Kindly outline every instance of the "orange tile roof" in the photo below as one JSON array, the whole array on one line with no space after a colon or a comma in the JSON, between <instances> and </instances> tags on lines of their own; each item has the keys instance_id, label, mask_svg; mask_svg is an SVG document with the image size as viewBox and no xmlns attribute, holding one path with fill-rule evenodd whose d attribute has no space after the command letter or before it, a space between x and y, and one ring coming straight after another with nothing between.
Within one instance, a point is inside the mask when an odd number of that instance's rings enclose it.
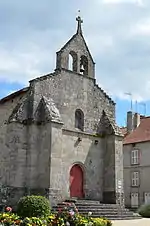
<instances>
[{"instance_id":1,"label":"orange tile roof","mask_svg":"<svg viewBox=\"0 0 150 226\"><path fill-rule=\"evenodd\" d=\"M147 117L141 116L140 125L134 130L130 133L126 135L124 139L123 144L129 144L143 142L150 141L150 117Z\"/></svg>"}]
</instances>

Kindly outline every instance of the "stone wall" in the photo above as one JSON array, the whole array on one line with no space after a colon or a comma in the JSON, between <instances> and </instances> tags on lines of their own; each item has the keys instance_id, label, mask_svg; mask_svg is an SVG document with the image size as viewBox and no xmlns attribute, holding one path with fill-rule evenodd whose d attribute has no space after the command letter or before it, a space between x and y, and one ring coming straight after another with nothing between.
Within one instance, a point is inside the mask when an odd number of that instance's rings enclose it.
<instances>
[{"instance_id":1,"label":"stone wall","mask_svg":"<svg viewBox=\"0 0 150 226\"><path fill-rule=\"evenodd\" d=\"M69 182L69 177L71 168L73 164L78 163L83 166L84 176L84 186L85 198L98 200L102 201L103 185L103 153L102 140L101 138L97 138L89 134L84 133L80 132L71 131L64 129L62 130L59 125L53 124L52 127L52 136L51 159L51 173L50 177L51 179L50 186L53 197L52 202L54 202L54 196L56 200L59 198L64 199L70 197ZM98 143L95 144L95 140L98 140ZM80 137L81 141L78 140L78 137Z\"/></svg>"},{"instance_id":2,"label":"stone wall","mask_svg":"<svg viewBox=\"0 0 150 226\"><path fill-rule=\"evenodd\" d=\"M100 119L104 110L108 117L113 121L115 121L115 106L113 101L95 84L95 80L82 75L65 70L62 69L61 71L32 81L31 86L33 90L34 99L33 112L34 114L43 95L48 99L51 98L59 110L64 125L56 125L52 127L51 159L50 182L50 197L53 196L53 199L61 198L69 195L69 179L68 179L70 167L77 161L85 165L87 174L85 188L87 198L102 200L103 188L103 153L106 149L102 145L102 139L96 147L93 143L91 134L92 135L98 132ZM75 146L78 136L79 130L75 128L75 113L76 109L81 109L84 114L84 134L88 133L89 135L83 135L83 138L81 142ZM113 162L113 167L115 171L115 162ZM91 180L92 176L95 179ZM108 153L110 154L110 149Z\"/></svg>"},{"instance_id":3,"label":"stone wall","mask_svg":"<svg viewBox=\"0 0 150 226\"><path fill-rule=\"evenodd\" d=\"M18 102L23 100L26 94L27 93L23 93L13 98L8 99L8 100L1 103L0 101L0 180L2 184L8 180L8 174L7 170L5 166L7 161L10 156L9 157L9 153L8 148L9 150L8 143L8 135L9 131L8 130L7 123L8 119L12 112L14 108L17 104Z\"/></svg>"},{"instance_id":4,"label":"stone wall","mask_svg":"<svg viewBox=\"0 0 150 226\"><path fill-rule=\"evenodd\" d=\"M60 112L60 114L64 123L64 127L71 130L75 130L75 119L74 121L75 114L75 110L79 108L83 111L84 115L84 122L85 126L84 131L91 133L95 133L97 130L98 124L102 114L103 109L107 114L107 116L113 120L115 120L115 106L111 99L107 97L105 93L95 84L95 80L89 78L84 76L67 71L61 69L61 72L56 74L39 79L35 80L31 83L33 88L34 98L34 112L42 96L46 96L48 98L52 98Z\"/></svg>"}]
</instances>

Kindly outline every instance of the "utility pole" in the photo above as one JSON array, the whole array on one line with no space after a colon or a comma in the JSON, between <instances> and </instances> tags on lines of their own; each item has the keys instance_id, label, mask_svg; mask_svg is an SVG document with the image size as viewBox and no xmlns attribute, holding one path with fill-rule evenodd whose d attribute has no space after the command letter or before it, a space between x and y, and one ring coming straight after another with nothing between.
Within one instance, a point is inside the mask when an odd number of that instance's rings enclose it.
<instances>
[{"instance_id":1,"label":"utility pole","mask_svg":"<svg viewBox=\"0 0 150 226\"><path fill-rule=\"evenodd\" d=\"M138 104L142 105L144 108L144 115L146 115L146 103L142 102Z\"/></svg>"},{"instance_id":2,"label":"utility pole","mask_svg":"<svg viewBox=\"0 0 150 226\"><path fill-rule=\"evenodd\" d=\"M138 103L136 99L135 104L135 112L138 113Z\"/></svg>"},{"instance_id":3,"label":"utility pole","mask_svg":"<svg viewBox=\"0 0 150 226\"><path fill-rule=\"evenodd\" d=\"M131 104L131 109L130 109L132 113L133 108L132 110L133 107L132 104L132 94L128 92L123 94L130 96Z\"/></svg>"}]
</instances>

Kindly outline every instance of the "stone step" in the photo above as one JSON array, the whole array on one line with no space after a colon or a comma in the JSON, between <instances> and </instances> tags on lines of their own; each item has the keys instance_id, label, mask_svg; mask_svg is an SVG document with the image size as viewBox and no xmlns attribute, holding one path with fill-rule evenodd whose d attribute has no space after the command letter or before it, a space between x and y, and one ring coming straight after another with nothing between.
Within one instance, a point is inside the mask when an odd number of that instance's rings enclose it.
<instances>
[{"instance_id":1,"label":"stone step","mask_svg":"<svg viewBox=\"0 0 150 226\"><path fill-rule=\"evenodd\" d=\"M96 212L96 211L100 212L104 212L119 213L127 213L125 214L130 213L134 214L132 213L134 212L130 212L130 211L126 209L121 209L123 210L119 209L112 209L98 208L100 207L96 208L84 208L86 207L82 208L78 208L77 206L78 211L81 212L88 212L86 213L91 212ZM53 209L58 210L60 210L58 209L63 207L60 206L58 207L53 207Z\"/></svg>"},{"instance_id":2,"label":"stone step","mask_svg":"<svg viewBox=\"0 0 150 226\"><path fill-rule=\"evenodd\" d=\"M120 214L116 215L108 214L102 215L104 214L100 214L96 213L98 214L92 214L91 217L96 218L100 218L98 217L109 219L119 219L117 218L124 219L128 219L126 218L131 219L139 219L142 217L138 216L128 215L124 214ZM87 216L87 214L80 214L83 216Z\"/></svg>"},{"instance_id":3,"label":"stone step","mask_svg":"<svg viewBox=\"0 0 150 226\"><path fill-rule=\"evenodd\" d=\"M116 211L121 210L119 211L125 210L129 211L130 210L122 207L123 208L119 207L121 208L111 208L100 206L80 206L76 205L77 208L80 209L97 209L97 208L101 209L114 210L118 210Z\"/></svg>"},{"instance_id":4,"label":"stone step","mask_svg":"<svg viewBox=\"0 0 150 226\"><path fill-rule=\"evenodd\" d=\"M132 219L137 219L142 218L128 209L127 209L122 206L115 204L105 204L98 202L100 201L86 200L77 200L75 201L74 202L76 207L81 215L86 216L87 216L89 212L93 212L92 213L91 217L99 217L106 218L112 220L116 220L121 219L119 220ZM63 208L66 204L61 202L56 206L53 209L57 212L59 208ZM67 202L73 202L68 200Z\"/></svg>"},{"instance_id":5,"label":"stone step","mask_svg":"<svg viewBox=\"0 0 150 226\"><path fill-rule=\"evenodd\" d=\"M76 203L81 204L89 204L87 205L91 204L89 205L94 204L100 204L100 201L88 200L76 200L76 202L74 203L78 204Z\"/></svg>"},{"instance_id":6,"label":"stone step","mask_svg":"<svg viewBox=\"0 0 150 226\"><path fill-rule=\"evenodd\" d=\"M120 208L120 206L119 205L115 205L111 204L113 205L108 204L110 205L102 204L85 204L79 203L75 203L76 206L88 206L86 207L91 206L96 206L94 207L99 206L100 206L104 208L112 208L110 209L115 208Z\"/></svg>"},{"instance_id":7,"label":"stone step","mask_svg":"<svg viewBox=\"0 0 150 226\"><path fill-rule=\"evenodd\" d=\"M104 207L100 205L96 206L80 206L76 205L77 208L80 209L103 209L101 210L105 209L110 210L114 210L118 211L118 210L122 211L126 209L121 207L119 208L118 206L118 208ZM130 211L128 209L125 210Z\"/></svg>"},{"instance_id":8,"label":"stone step","mask_svg":"<svg viewBox=\"0 0 150 226\"><path fill-rule=\"evenodd\" d=\"M125 208L118 205L115 205L111 204L113 205L107 204L109 205L103 204L92 204L88 205L90 204L85 204L75 203L76 207L79 208L99 208L97 207L104 209L102 208L111 209L123 209ZM66 205L67 204L59 203L58 202L57 206L62 207Z\"/></svg>"},{"instance_id":9,"label":"stone step","mask_svg":"<svg viewBox=\"0 0 150 226\"><path fill-rule=\"evenodd\" d=\"M132 217L125 216L121 216L115 217L117 218L110 216L112 217L106 216L108 217L104 217L112 221L115 220L134 220L141 219L141 217L136 217L130 216ZM95 216L92 218L97 218L100 216Z\"/></svg>"},{"instance_id":10,"label":"stone step","mask_svg":"<svg viewBox=\"0 0 150 226\"><path fill-rule=\"evenodd\" d=\"M85 213L89 214L87 213L92 212L94 214L95 213L108 214L110 213L110 211L103 210L105 211L97 210L93 210L89 211L83 210L80 211L79 209L79 213L83 214L81 213ZM133 215L133 213L122 211L124 212L119 211L121 212L115 211L111 211L111 215L112 214L116 215L117 214L124 214Z\"/></svg>"}]
</instances>

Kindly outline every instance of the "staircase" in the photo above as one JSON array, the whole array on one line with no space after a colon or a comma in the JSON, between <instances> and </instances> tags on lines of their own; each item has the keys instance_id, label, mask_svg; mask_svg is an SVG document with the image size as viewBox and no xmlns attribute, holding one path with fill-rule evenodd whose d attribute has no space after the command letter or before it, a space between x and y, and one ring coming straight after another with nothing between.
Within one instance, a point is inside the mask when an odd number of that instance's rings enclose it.
<instances>
[{"instance_id":1,"label":"staircase","mask_svg":"<svg viewBox=\"0 0 150 226\"><path fill-rule=\"evenodd\" d=\"M127 209L116 204L103 204L98 201L88 200L78 200L74 201L77 208L80 214L83 215L87 216L89 212L93 212L92 213L91 217L99 217L106 218L112 220L123 220L134 219L138 219L142 218L136 213L132 212ZM63 203L59 203L54 209L55 211L64 206L64 204ZM67 202L71 202L71 200L67 200Z\"/></svg>"}]
</instances>

